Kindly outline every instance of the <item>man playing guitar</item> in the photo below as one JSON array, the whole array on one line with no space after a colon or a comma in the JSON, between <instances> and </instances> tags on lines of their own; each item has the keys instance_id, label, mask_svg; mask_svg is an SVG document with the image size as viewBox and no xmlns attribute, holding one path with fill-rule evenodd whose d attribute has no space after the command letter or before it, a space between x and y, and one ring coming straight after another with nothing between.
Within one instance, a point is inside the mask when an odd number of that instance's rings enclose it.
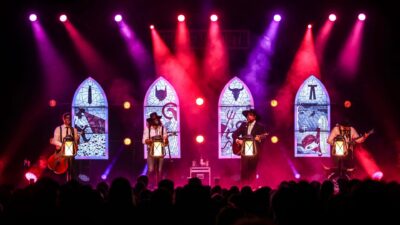
<instances>
[{"instance_id":1,"label":"man playing guitar","mask_svg":"<svg viewBox=\"0 0 400 225\"><path fill-rule=\"evenodd\" d=\"M252 181L256 178L257 167L259 159L259 153L262 149L261 144L262 140L267 134L263 125L258 121L259 117L254 109L248 109L250 110L245 110L241 113L247 118L247 122L242 123L238 129L232 133L233 142L233 149L236 155L238 151L234 149L240 149L244 142L243 138L251 136L254 140L254 146L256 149L255 154L251 156L245 156L241 150L241 179L242 185L250 185Z\"/></svg>"},{"instance_id":2,"label":"man playing guitar","mask_svg":"<svg viewBox=\"0 0 400 225\"><path fill-rule=\"evenodd\" d=\"M56 149L54 154L49 157L48 162L48 168L57 174L64 174L67 170L70 165L68 165L68 159L61 154L63 154L61 150L63 144L64 138L68 136L72 136L76 146L79 142L80 137L77 129L71 126L71 114L68 112L62 115L63 124L56 127L54 131L54 135L50 142L51 144L55 145ZM67 178L68 180L71 178Z\"/></svg>"}]
</instances>

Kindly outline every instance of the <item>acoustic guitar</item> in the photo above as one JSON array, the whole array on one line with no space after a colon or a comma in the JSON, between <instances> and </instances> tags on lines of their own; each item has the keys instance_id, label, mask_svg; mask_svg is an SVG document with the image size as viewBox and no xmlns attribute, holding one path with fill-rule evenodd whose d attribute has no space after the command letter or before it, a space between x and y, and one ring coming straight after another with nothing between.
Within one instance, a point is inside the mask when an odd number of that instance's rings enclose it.
<instances>
[{"instance_id":1,"label":"acoustic guitar","mask_svg":"<svg viewBox=\"0 0 400 225\"><path fill-rule=\"evenodd\" d=\"M71 141L75 138L69 135L65 137L61 148L56 150L48 159L47 161L48 165L48 168L57 174L62 174L66 172L67 172L69 164L67 159L70 157L66 157L63 155L66 141ZM74 149L74 155L76 154L76 150L78 149L76 142L73 141Z\"/></svg>"},{"instance_id":2,"label":"acoustic guitar","mask_svg":"<svg viewBox=\"0 0 400 225\"><path fill-rule=\"evenodd\" d=\"M232 152L236 155L240 156L241 154L242 148L242 144L235 143L237 142L234 139L234 143L232 145ZM265 133L258 135L256 135L257 138L258 136L261 140L265 138L270 134L266 132ZM240 137L239 139L241 139Z\"/></svg>"}]
</instances>

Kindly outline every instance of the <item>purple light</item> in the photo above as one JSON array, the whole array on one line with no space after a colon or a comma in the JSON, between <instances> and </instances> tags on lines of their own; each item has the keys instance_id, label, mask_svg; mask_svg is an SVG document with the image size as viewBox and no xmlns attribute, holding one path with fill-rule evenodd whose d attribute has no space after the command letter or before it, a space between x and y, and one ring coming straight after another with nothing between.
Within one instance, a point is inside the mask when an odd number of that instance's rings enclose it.
<instances>
[{"instance_id":1,"label":"purple light","mask_svg":"<svg viewBox=\"0 0 400 225\"><path fill-rule=\"evenodd\" d=\"M330 14L329 16L329 20L333 22L334 20L335 22L337 18L335 14Z\"/></svg>"},{"instance_id":2,"label":"purple light","mask_svg":"<svg viewBox=\"0 0 400 225\"><path fill-rule=\"evenodd\" d=\"M59 18L59 19L61 22L65 22L67 20L67 16L64 14L62 14Z\"/></svg>"},{"instance_id":3,"label":"purple light","mask_svg":"<svg viewBox=\"0 0 400 225\"><path fill-rule=\"evenodd\" d=\"M296 179L300 179L301 177L302 176L298 173L296 173L295 176Z\"/></svg>"},{"instance_id":4,"label":"purple light","mask_svg":"<svg viewBox=\"0 0 400 225\"><path fill-rule=\"evenodd\" d=\"M281 17L279 14L275 14L274 17L274 21L278 22L281 21L282 18Z\"/></svg>"},{"instance_id":5,"label":"purple light","mask_svg":"<svg viewBox=\"0 0 400 225\"><path fill-rule=\"evenodd\" d=\"M29 20L32 22L36 21L37 19L37 15L35 14L30 14L29 16Z\"/></svg>"},{"instance_id":6,"label":"purple light","mask_svg":"<svg viewBox=\"0 0 400 225\"><path fill-rule=\"evenodd\" d=\"M101 179L104 180L108 179L107 178L107 175L103 174L102 176L101 174Z\"/></svg>"},{"instance_id":7,"label":"purple light","mask_svg":"<svg viewBox=\"0 0 400 225\"><path fill-rule=\"evenodd\" d=\"M358 18L360 21L364 21L366 19L366 15L364 13L360 13L358 16Z\"/></svg>"},{"instance_id":8,"label":"purple light","mask_svg":"<svg viewBox=\"0 0 400 225\"><path fill-rule=\"evenodd\" d=\"M118 14L116 16L115 14L114 20L117 22L121 22L122 20L122 15Z\"/></svg>"},{"instance_id":9,"label":"purple light","mask_svg":"<svg viewBox=\"0 0 400 225\"><path fill-rule=\"evenodd\" d=\"M210 17L210 19L212 22L216 22L218 20L218 16L216 14L212 14Z\"/></svg>"}]
</instances>

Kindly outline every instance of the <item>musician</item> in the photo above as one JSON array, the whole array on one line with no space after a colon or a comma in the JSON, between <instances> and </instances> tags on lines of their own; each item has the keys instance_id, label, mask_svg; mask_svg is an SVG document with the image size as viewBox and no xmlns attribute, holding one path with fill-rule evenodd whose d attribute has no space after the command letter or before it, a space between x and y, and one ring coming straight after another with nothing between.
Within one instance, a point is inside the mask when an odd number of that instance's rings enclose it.
<instances>
[{"instance_id":1,"label":"musician","mask_svg":"<svg viewBox=\"0 0 400 225\"><path fill-rule=\"evenodd\" d=\"M68 111L62 115L62 118L63 124L55 128L53 138L52 138L50 143L54 145L56 149L56 151L54 155L59 155L56 157L61 157L63 156L59 154L61 150L64 138L68 135L72 136L76 144L79 144L80 137L78 132L76 128L72 127L71 122L71 115ZM52 163L55 159L52 157L50 157L48 163L48 167L56 173L59 174L63 174L67 171L62 170L62 167L60 170L56 167L52 167ZM66 167L69 167L73 165L68 165L68 161L66 160L65 159ZM67 180L71 179L71 177L67 177ZM64 161L61 162L64 163Z\"/></svg>"},{"instance_id":2,"label":"musician","mask_svg":"<svg viewBox=\"0 0 400 225\"><path fill-rule=\"evenodd\" d=\"M242 153L241 160L241 181L242 185L250 185L252 181L256 178L257 168L259 157L260 152L262 149L262 139L261 135L267 134L264 125L259 122L260 117L254 109L248 109L250 110L245 110L241 113L246 117L247 121L241 124L237 130L233 132L232 137L235 143L241 146L244 144L243 137L250 137L254 138L255 144L257 151L254 156L244 156Z\"/></svg>"},{"instance_id":3,"label":"musician","mask_svg":"<svg viewBox=\"0 0 400 225\"><path fill-rule=\"evenodd\" d=\"M147 174L152 185L157 185L160 178L161 180L164 157L154 157L152 154L152 146L154 138L162 138L163 142L163 147L166 146L168 143L168 136L166 128L163 125L161 121L162 116L159 116L156 112L152 112L147 120L146 128L144 129L142 141L143 144L147 145L147 161L148 169ZM164 153L165 155L165 149L163 148Z\"/></svg>"},{"instance_id":4,"label":"musician","mask_svg":"<svg viewBox=\"0 0 400 225\"><path fill-rule=\"evenodd\" d=\"M344 172L350 171L354 170L354 149L356 144L359 144L364 142L372 132L372 130L364 135L360 136L355 128L353 127L348 119L343 119L341 122L337 123L335 127L333 127L328 137L327 143L334 147L336 137L342 136L347 149L346 155L338 157L334 155L332 155L339 169L339 163L341 163L340 168L344 170ZM341 172L340 170L335 172ZM345 176L348 176L347 172Z\"/></svg>"}]
</instances>

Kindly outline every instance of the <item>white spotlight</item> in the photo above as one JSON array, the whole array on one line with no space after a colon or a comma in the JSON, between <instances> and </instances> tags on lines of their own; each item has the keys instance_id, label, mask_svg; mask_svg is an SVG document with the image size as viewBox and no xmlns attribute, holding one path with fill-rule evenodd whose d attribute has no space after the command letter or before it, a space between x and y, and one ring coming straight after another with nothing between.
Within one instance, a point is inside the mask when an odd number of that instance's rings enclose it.
<instances>
[{"instance_id":1,"label":"white spotlight","mask_svg":"<svg viewBox=\"0 0 400 225\"><path fill-rule=\"evenodd\" d=\"M275 14L274 17L274 21L278 22L281 21L282 18L281 17L279 14Z\"/></svg>"},{"instance_id":2,"label":"white spotlight","mask_svg":"<svg viewBox=\"0 0 400 225\"><path fill-rule=\"evenodd\" d=\"M116 16L115 14L114 20L117 22L121 22L122 20L122 15L118 14Z\"/></svg>"},{"instance_id":3,"label":"white spotlight","mask_svg":"<svg viewBox=\"0 0 400 225\"><path fill-rule=\"evenodd\" d=\"M61 22L65 22L67 20L67 16L64 14L62 14L59 18L59 19Z\"/></svg>"},{"instance_id":4,"label":"white spotlight","mask_svg":"<svg viewBox=\"0 0 400 225\"><path fill-rule=\"evenodd\" d=\"M30 14L29 19L32 23L33 22L37 20L37 15L35 14Z\"/></svg>"},{"instance_id":5,"label":"white spotlight","mask_svg":"<svg viewBox=\"0 0 400 225\"><path fill-rule=\"evenodd\" d=\"M212 22L216 22L218 20L218 16L216 14L212 14L210 17L210 19Z\"/></svg>"},{"instance_id":6,"label":"white spotlight","mask_svg":"<svg viewBox=\"0 0 400 225\"><path fill-rule=\"evenodd\" d=\"M358 16L358 18L360 21L364 21L366 19L366 15L364 13L360 13Z\"/></svg>"}]
</instances>

